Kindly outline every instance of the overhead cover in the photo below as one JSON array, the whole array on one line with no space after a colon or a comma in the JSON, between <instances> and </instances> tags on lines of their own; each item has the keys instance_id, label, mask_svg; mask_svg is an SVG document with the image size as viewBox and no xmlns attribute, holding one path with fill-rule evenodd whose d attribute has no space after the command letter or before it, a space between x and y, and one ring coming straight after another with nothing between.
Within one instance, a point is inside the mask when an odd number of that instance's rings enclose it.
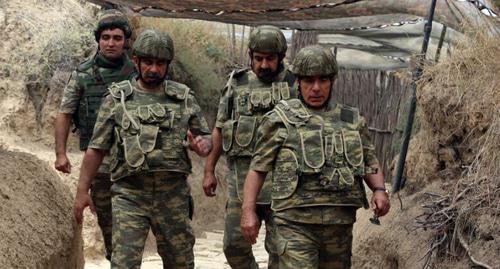
<instances>
[{"instance_id":1,"label":"overhead cover","mask_svg":"<svg viewBox=\"0 0 500 269\"><path fill-rule=\"evenodd\" d=\"M420 49L423 31L424 19L428 14L431 0L257 0L219 0L215 1L197 0L170 1L165 0L87 0L96 4L146 16L197 19L254 26L264 24L271 24L285 29L312 30L318 31L320 44L339 48L339 64L349 68L372 68L380 65L381 69L390 69L406 67L410 56ZM478 5L479 1L457 0L437 0L434 20L439 24L433 30L431 42L437 44L443 24L449 28L445 37L445 47L457 37L456 31L450 29L460 30L464 23L495 25L499 20L486 20L480 9L487 7ZM360 59L353 58L358 50ZM343 58L341 53L346 53Z\"/></svg>"}]
</instances>

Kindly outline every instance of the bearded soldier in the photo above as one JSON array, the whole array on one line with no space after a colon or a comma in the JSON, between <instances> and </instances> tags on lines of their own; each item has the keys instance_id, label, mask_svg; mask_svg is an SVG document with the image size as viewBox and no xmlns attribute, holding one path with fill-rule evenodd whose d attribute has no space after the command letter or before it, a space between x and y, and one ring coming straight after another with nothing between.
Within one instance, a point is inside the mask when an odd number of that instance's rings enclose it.
<instances>
[{"instance_id":1,"label":"bearded soldier","mask_svg":"<svg viewBox=\"0 0 500 269\"><path fill-rule=\"evenodd\" d=\"M113 239L113 250L110 268L140 268L144 246L150 227L157 240L158 252L162 259L164 268L194 268L193 246L195 241L190 224L190 216L192 205L187 176L191 171L191 164L187 152L187 146L201 156L207 156L212 145L209 139L202 136L209 134L208 126L201 113L201 109L188 86L165 79L174 54L173 41L167 34L152 30L144 30L133 44L133 60L139 72L138 78L113 84L99 112L93 136L84 157L74 207L74 213L77 220L81 222L83 209L87 206L93 206L88 193L90 182L105 154L109 152L112 187Z\"/></svg>"},{"instance_id":2,"label":"bearded soldier","mask_svg":"<svg viewBox=\"0 0 500 269\"><path fill-rule=\"evenodd\" d=\"M283 61L287 48L286 40L280 29L272 26L261 26L254 29L251 33L248 46L251 63L251 69L236 70L232 72L223 93L219 106L216 124L212 134L212 141L214 148L207 159L203 188L207 196L214 196L217 183L214 173L216 164L223 150L227 156L230 170L227 176L228 190L228 197L225 221L224 238L223 246L225 255L232 269L250 269L259 268L253 255L251 245L244 240L239 226L244 179L249 167L255 141L254 136L264 114L268 112L281 100L287 100L296 96L292 87L295 78L288 70ZM266 183L257 201L257 210L259 223L264 219L266 223L266 249L270 255L269 260L269 268L277 268L277 258L272 241L272 230L269 187ZM270 184L270 180L265 181Z\"/></svg>"},{"instance_id":3,"label":"bearded soldier","mask_svg":"<svg viewBox=\"0 0 500 269\"><path fill-rule=\"evenodd\" d=\"M99 20L95 33L95 38L98 43L98 52L90 59L85 61L72 73L71 78L64 91L62 100L56 120L55 125L56 154L55 169L65 173L71 173L71 165L66 153L66 144L72 119L80 134L80 150L85 151L90 140L99 108L110 83L131 79L135 74L135 69L133 64L127 56L125 49L127 41L130 37L131 31L127 19L121 12L112 9L104 11ZM110 175L107 159L100 168L92 184L91 191L92 200L96 207L97 219L103 235L107 259L109 260L112 251L111 236L112 225L111 214Z\"/></svg>"},{"instance_id":4,"label":"bearded soldier","mask_svg":"<svg viewBox=\"0 0 500 269\"><path fill-rule=\"evenodd\" d=\"M377 216L383 216L389 211L389 202L384 183L384 179L370 139L365 119L359 115L358 109L329 101L334 81L338 71L335 59L331 51L318 46L303 48L295 58L292 71L296 76L299 89L299 99L280 101L270 113L266 114L258 130L256 145L250 169L246 179L241 224L243 234L249 242L254 243L258 232L259 221L256 212L257 196L268 172L273 172L272 192L272 207L276 230L280 269L290 268L323 269L350 268L351 262L352 227L355 221L356 211L359 207L368 206L363 185L363 179L373 192L372 205Z\"/></svg>"}]
</instances>

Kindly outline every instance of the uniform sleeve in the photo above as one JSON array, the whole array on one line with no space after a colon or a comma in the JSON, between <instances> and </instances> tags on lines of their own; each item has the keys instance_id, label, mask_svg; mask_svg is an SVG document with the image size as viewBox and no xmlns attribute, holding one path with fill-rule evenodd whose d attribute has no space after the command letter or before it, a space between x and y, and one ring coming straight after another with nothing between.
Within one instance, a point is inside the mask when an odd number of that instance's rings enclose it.
<instances>
[{"instance_id":1,"label":"uniform sleeve","mask_svg":"<svg viewBox=\"0 0 500 269\"><path fill-rule=\"evenodd\" d=\"M61 102L59 108L59 113L69 114L73 114L78 108L80 100L80 95L81 91L77 82L78 75L76 71L74 71L71 76L64 90Z\"/></svg>"},{"instance_id":2,"label":"uniform sleeve","mask_svg":"<svg viewBox=\"0 0 500 269\"><path fill-rule=\"evenodd\" d=\"M190 116L189 123L189 128L192 133L196 136L201 135L206 135L210 134L210 131L206 120L202 113L201 109L197 102L195 97L191 95L189 95L188 100L189 110L191 114Z\"/></svg>"},{"instance_id":3,"label":"uniform sleeve","mask_svg":"<svg viewBox=\"0 0 500 269\"><path fill-rule=\"evenodd\" d=\"M220 128L222 128L225 122L230 119L233 105L231 105L231 101L233 97L232 94L233 96L232 90L230 90L231 86L233 86L229 84L233 82L229 81L228 82L228 85L223 89L219 103L216 121L215 123L215 127Z\"/></svg>"},{"instance_id":4,"label":"uniform sleeve","mask_svg":"<svg viewBox=\"0 0 500 269\"><path fill-rule=\"evenodd\" d=\"M112 96L108 95L105 99L99 111L91 140L89 146L89 148L108 150L111 148L113 142L114 136L115 117L114 112L114 105L115 103Z\"/></svg>"},{"instance_id":5,"label":"uniform sleeve","mask_svg":"<svg viewBox=\"0 0 500 269\"><path fill-rule=\"evenodd\" d=\"M375 148L370 138L369 131L365 120L364 117L360 117L361 124L360 133L363 149L364 160L366 173L368 174L372 174L377 173L377 171L379 167L379 162L376 155Z\"/></svg>"},{"instance_id":6,"label":"uniform sleeve","mask_svg":"<svg viewBox=\"0 0 500 269\"><path fill-rule=\"evenodd\" d=\"M266 116L261 124L258 129L257 134L257 138L255 148L250 167L251 170L262 172L268 172L272 170L273 164L278 153L280 148L284 142L287 136L287 132L285 127L281 123L272 121Z\"/></svg>"}]
</instances>

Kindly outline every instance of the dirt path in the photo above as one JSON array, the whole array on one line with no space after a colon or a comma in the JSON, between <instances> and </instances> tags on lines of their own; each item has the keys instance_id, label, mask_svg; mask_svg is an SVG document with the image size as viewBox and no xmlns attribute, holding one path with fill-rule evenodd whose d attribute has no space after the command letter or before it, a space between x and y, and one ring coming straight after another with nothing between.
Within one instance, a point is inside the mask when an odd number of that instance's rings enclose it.
<instances>
[{"instance_id":1,"label":"dirt path","mask_svg":"<svg viewBox=\"0 0 500 269\"><path fill-rule=\"evenodd\" d=\"M223 231L219 230L216 230L212 232L205 232L201 237L197 238L194 249L195 257L195 269L230 269L222 250L223 235ZM253 248L256 259L261 269L267 268L267 262L268 256L266 251L265 251L263 239L265 235L264 229L261 229L257 244ZM161 258L156 254L150 253L146 253L145 252L141 269L158 269L163 268ZM100 269L109 268L109 262L105 260L94 260L90 261L87 261L85 265L85 269Z\"/></svg>"}]
</instances>

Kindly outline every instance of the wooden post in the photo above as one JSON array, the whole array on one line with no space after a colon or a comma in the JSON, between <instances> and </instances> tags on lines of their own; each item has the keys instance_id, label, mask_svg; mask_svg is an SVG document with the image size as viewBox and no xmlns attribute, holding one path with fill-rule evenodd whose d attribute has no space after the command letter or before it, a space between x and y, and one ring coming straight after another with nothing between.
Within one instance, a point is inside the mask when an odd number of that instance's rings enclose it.
<instances>
[{"instance_id":1,"label":"wooden post","mask_svg":"<svg viewBox=\"0 0 500 269\"><path fill-rule=\"evenodd\" d=\"M241 40L240 53L239 59L240 63L240 64L244 65L244 56L245 40L245 34L246 26L243 25Z\"/></svg>"},{"instance_id":2,"label":"wooden post","mask_svg":"<svg viewBox=\"0 0 500 269\"><path fill-rule=\"evenodd\" d=\"M442 47L444 42L444 37L445 39L447 27L443 25L443 26L440 38L437 49L435 58L435 62L439 62L438 61L440 57Z\"/></svg>"},{"instance_id":3,"label":"wooden post","mask_svg":"<svg viewBox=\"0 0 500 269\"><path fill-rule=\"evenodd\" d=\"M290 55L290 61L294 61L293 60L298 51L304 47L317 44L318 42L317 38L318 34L316 31L303 31L299 30L295 32L294 31L292 42L292 47Z\"/></svg>"}]
</instances>

